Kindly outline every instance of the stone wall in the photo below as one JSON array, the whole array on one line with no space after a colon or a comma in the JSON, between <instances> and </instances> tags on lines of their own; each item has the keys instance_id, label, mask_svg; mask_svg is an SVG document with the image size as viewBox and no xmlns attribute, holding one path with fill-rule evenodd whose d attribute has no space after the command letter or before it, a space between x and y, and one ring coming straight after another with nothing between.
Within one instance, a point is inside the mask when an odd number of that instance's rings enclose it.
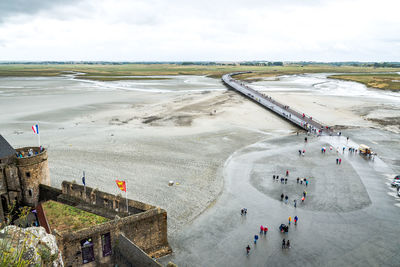
<instances>
[{"instance_id":1,"label":"stone wall","mask_svg":"<svg viewBox=\"0 0 400 267\"><path fill-rule=\"evenodd\" d=\"M129 216L111 221L84 229L73 232L60 233L57 238L59 246L62 251L65 266L80 266L82 263L81 241L87 238L91 238L94 245L94 253L95 261L85 264L85 266L109 266L114 261L112 256L103 257L102 250L101 236L109 232L111 236L111 244L113 249L116 245L117 236L122 233L144 251L151 256L162 256L171 252L167 238L167 230L166 211L156 208L139 214Z\"/></svg>"},{"instance_id":2,"label":"stone wall","mask_svg":"<svg viewBox=\"0 0 400 267\"><path fill-rule=\"evenodd\" d=\"M111 209L118 212L122 213L126 213L125 216L127 216L126 209L126 200L123 196L118 196L100 191L97 190L90 187L86 187L86 188L82 185L71 183L72 182L63 181L62 186L62 190L63 194L81 199L87 203L100 207ZM128 208L130 214L135 214L155 208L156 207L145 203L133 200L128 199Z\"/></svg>"},{"instance_id":3,"label":"stone wall","mask_svg":"<svg viewBox=\"0 0 400 267\"><path fill-rule=\"evenodd\" d=\"M114 250L114 258L115 264L119 267L132 267L136 266L147 267L160 267L161 265L150 257L142 250L127 238L123 235L119 235L117 244Z\"/></svg>"},{"instance_id":4,"label":"stone wall","mask_svg":"<svg viewBox=\"0 0 400 267\"><path fill-rule=\"evenodd\" d=\"M59 197L62 193L62 190L46 185L40 184L39 187L39 202L41 202L49 200L57 201L58 195Z\"/></svg>"},{"instance_id":5,"label":"stone wall","mask_svg":"<svg viewBox=\"0 0 400 267\"><path fill-rule=\"evenodd\" d=\"M49 171L47 157L47 150L40 152L38 147L25 147L23 148L17 149L17 152L25 151L25 152L31 149L35 152L38 152L38 154L29 157L17 158L17 166L18 168L22 191L23 201L26 205L33 207L37 206L39 199L39 185L42 184L50 186L50 175Z\"/></svg>"}]
</instances>

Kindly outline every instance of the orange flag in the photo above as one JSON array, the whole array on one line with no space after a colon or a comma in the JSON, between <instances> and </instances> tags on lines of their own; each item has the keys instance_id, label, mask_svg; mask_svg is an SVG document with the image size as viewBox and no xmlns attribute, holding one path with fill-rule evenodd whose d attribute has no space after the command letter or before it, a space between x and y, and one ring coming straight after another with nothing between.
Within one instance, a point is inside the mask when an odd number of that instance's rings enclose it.
<instances>
[{"instance_id":1,"label":"orange flag","mask_svg":"<svg viewBox=\"0 0 400 267\"><path fill-rule=\"evenodd\" d=\"M126 192L126 185L125 181L122 181L116 180L117 185L121 191L122 191Z\"/></svg>"}]
</instances>

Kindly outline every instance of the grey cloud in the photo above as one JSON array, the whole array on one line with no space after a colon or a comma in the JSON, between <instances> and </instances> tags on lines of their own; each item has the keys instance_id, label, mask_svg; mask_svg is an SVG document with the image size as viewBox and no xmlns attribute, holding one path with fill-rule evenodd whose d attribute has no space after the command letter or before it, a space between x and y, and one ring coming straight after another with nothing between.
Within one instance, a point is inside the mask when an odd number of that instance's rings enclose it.
<instances>
[{"instance_id":1,"label":"grey cloud","mask_svg":"<svg viewBox=\"0 0 400 267\"><path fill-rule=\"evenodd\" d=\"M0 0L0 23L5 21L8 18L16 15L23 14L34 14L43 10L50 9L58 6L73 5L78 0Z\"/></svg>"}]
</instances>

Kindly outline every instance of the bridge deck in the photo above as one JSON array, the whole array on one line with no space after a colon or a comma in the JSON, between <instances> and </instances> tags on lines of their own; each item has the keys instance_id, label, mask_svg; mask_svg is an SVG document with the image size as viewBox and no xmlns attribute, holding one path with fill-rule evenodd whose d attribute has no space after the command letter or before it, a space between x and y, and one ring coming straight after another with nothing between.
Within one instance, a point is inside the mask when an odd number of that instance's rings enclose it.
<instances>
[{"instance_id":1,"label":"bridge deck","mask_svg":"<svg viewBox=\"0 0 400 267\"><path fill-rule=\"evenodd\" d=\"M276 101L269 96L263 94L251 88L244 83L238 80L233 79L232 76L244 73L245 72L238 72L236 73L226 74L222 76L222 81L230 88L235 90L239 92L245 96L257 102L266 108L299 127L307 131L317 134L322 133L327 134L332 134L332 132L322 125L322 124L311 117L301 113L283 104Z\"/></svg>"}]
</instances>

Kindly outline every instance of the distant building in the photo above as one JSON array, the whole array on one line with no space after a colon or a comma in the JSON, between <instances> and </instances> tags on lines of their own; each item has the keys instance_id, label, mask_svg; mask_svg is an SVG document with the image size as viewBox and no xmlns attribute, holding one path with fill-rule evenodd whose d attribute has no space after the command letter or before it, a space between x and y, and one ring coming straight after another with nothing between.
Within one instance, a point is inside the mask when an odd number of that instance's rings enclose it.
<instances>
[{"instance_id":1,"label":"distant building","mask_svg":"<svg viewBox=\"0 0 400 267\"><path fill-rule=\"evenodd\" d=\"M171 252L167 237L167 214L165 210L140 202L128 199L128 209L126 199L91 188L64 181L61 190L50 186L50 177L47 159L47 150L39 147L27 147L15 149L0 135L0 195L1 199L0 212L0 224L6 223L7 217L13 204L18 207L25 206L30 206L33 210L29 217L29 221L21 227L34 225L43 226L47 232L56 236L58 246L61 251L65 266L115 266L160 266L151 257L158 257L163 256ZM57 229L58 226L47 219L45 205L45 201L52 201L104 218L104 222L88 226L83 226L78 229ZM17 220L11 219L8 223L22 224Z\"/></svg>"}]
</instances>

